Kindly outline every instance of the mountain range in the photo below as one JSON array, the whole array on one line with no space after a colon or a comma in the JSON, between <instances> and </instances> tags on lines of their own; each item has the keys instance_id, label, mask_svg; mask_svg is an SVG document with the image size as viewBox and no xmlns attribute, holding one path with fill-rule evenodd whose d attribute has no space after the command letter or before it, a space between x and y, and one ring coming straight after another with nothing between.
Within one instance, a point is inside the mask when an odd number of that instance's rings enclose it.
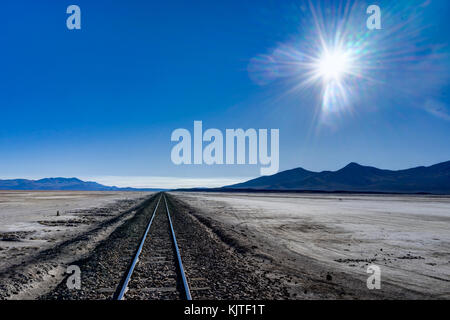
<instances>
[{"instance_id":1,"label":"mountain range","mask_svg":"<svg viewBox=\"0 0 450 320\"><path fill-rule=\"evenodd\" d=\"M160 191L163 189L137 188L121 188L113 186L106 186L95 182L85 181L75 178L46 178L38 180L16 179L4 180L0 180L0 190L56 190L79 191Z\"/></svg>"},{"instance_id":2,"label":"mountain range","mask_svg":"<svg viewBox=\"0 0 450 320\"><path fill-rule=\"evenodd\" d=\"M306 170L302 168L297 168L280 172L270 176L264 176L241 183L224 187L224 189L236 189L279 190L316 191L339 192L337 191L360 192L407 193L419 193L450 194L450 161L447 161L427 167L422 166L403 170L386 170L368 166L364 166L356 163L351 163L339 170L335 171L329 171L315 172Z\"/></svg>"},{"instance_id":3,"label":"mountain range","mask_svg":"<svg viewBox=\"0 0 450 320\"><path fill-rule=\"evenodd\" d=\"M283 171L270 176L264 176L241 183L214 189L200 189L207 191L241 191L246 190L279 191L312 191L335 192L369 192L392 193L417 193L450 194L450 160L427 167L422 166L403 170L387 170L358 164L353 162L337 171L329 171L315 172L300 168ZM16 179L0 180L0 190L56 190L79 191L160 191L164 189L138 188L121 188L113 186L106 186L95 182L85 181L75 178L46 178L38 180ZM189 190L200 190L198 188Z\"/></svg>"}]
</instances>

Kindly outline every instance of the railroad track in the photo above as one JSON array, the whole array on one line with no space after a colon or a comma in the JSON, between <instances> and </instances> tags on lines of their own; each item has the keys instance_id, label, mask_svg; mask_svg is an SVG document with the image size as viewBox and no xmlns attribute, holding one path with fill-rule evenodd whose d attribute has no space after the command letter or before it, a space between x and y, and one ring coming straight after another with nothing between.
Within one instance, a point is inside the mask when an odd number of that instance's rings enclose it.
<instances>
[{"instance_id":1,"label":"railroad track","mask_svg":"<svg viewBox=\"0 0 450 320\"><path fill-rule=\"evenodd\" d=\"M131 263L124 277L119 290L115 298L118 300L129 299L141 299L145 300L156 299L181 299L192 300L189 286L186 277L167 201L165 194L161 194L157 202L150 220L148 224Z\"/></svg>"}]
</instances>

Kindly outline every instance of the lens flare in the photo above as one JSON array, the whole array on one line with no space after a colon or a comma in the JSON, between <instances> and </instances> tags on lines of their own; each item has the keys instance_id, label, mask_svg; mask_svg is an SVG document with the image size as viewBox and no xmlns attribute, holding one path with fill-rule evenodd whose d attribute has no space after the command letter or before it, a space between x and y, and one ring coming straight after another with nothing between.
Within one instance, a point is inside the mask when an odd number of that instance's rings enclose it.
<instances>
[{"instance_id":1,"label":"lens flare","mask_svg":"<svg viewBox=\"0 0 450 320\"><path fill-rule=\"evenodd\" d=\"M351 65L350 60L347 53L337 50L333 52L325 52L317 64L316 68L319 76L323 78L327 82L334 80L338 81L347 74L349 73Z\"/></svg>"},{"instance_id":2,"label":"lens flare","mask_svg":"<svg viewBox=\"0 0 450 320\"><path fill-rule=\"evenodd\" d=\"M354 77L361 76L361 68L358 64L358 55L353 52L351 48L344 49L343 47L328 48L326 45L317 56L313 58L310 67L310 75L309 80L316 81L320 79L323 87L322 92L322 111L328 113L333 112L346 107L349 101L350 88L349 81Z\"/></svg>"},{"instance_id":3,"label":"lens flare","mask_svg":"<svg viewBox=\"0 0 450 320\"><path fill-rule=\"evenodd\" d=\"M339 118L348 115L354 115L357 110L373 110L380 107L413 106L421 108L431 105L438 105L441 98L442 87L448 83L450 71L448 43L437 38L431 42L427 35L428 30L433 30L431 22L427 22L424 18L429 3L422 0L396 1L384 3L382 7L382 30L370 30L366 27L367 13L367 2L358 0L310 0L304 2L292 13L299 22L298 33L265 54L266 58L253 60L249 68L250 77L256 83L264 85L277 81L284 86L280 98L292 99L303 107L305 100L314 103L315 113L319 124L333 125ZM443 112L437 112L426 110L436 115Z\"/></svg>"}]
</instances>

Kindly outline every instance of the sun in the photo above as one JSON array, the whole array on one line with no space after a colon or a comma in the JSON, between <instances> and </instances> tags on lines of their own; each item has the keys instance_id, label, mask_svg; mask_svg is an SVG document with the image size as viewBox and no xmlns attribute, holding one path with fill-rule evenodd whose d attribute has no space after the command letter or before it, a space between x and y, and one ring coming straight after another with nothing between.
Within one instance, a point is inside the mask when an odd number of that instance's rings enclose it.
<instances>
[{"instance_id":1,"label":"sun","mask_svg":"<svg viewBox=\"0 0 450 320\"><path fill-rule=\"evenodd\" d=\"M326 82L334 80L335 81L340 81L344 76L350 72L351 66L350 59L347 53L341 50L337 50L332 52L325 51L319 59L316 66L316 71L318 75Z\"/></svg>"},{"instance_id":2,"label":"sun","mask_svg":"<svg viewBox=\"0 0 450 320\"><path fill-rule=\"evenodd\" d=\"M351 69L351 60L348 53L343 50L336 49L332 51L326 50L322 54L315 65L316 74L326 82L333 81L341 81L344 76L350 73Z\"/></svg>"}]
</instances>

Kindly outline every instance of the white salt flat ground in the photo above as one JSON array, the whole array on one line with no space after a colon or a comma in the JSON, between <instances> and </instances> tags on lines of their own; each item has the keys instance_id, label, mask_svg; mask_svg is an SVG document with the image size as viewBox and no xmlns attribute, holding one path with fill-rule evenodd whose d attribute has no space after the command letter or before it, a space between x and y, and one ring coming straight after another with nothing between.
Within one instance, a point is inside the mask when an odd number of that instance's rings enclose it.
<instances>
[{"instance_id":1,"label":"white salt flat ground","mask_svg":"<svg viewBox=\"0 0 450 320\"><path fill-rule=\"evenodd\" d=\"M141 192L95 192L73 191L0 191L0 232L27 231L31 231L42 228L36 221L40 220L55 219L57 210L63 215L57 219L70 218L70 215L63 214L66 212L94 207L103 207L121 199L135 199L150 194Z\"/></svg>"},{"instance_id":2,"label":"white salt flat ground","mask_svg":"<svg viewBox=\"0 0 450 320\"><path fill-rule=\"evenodd\" d=\"M367 261L380 266L383 280L414 290L427 293L435 297L450 298L450 197L424 196L368 195L306 194L283 194L189 193L175 193L179 197L195 207L201 208L211 217L226 224L245 226L250 234L252 233L288 252L304 255L330 266L349 272L353 272L360 277L366 276Z\"/></svg>"}]
</instances>

